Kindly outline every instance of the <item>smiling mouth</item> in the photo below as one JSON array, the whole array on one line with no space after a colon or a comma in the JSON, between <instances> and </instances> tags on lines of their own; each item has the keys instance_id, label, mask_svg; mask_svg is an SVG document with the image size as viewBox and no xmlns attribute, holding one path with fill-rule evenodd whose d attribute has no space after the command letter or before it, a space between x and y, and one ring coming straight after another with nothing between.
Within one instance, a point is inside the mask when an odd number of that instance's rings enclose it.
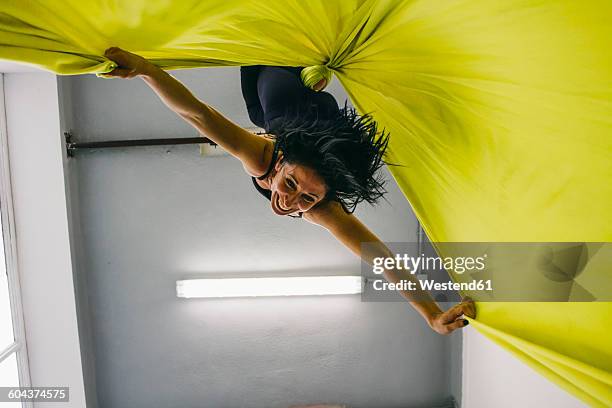
<instances>
[{"instance_id":1,"label":"smiling mouth","mask_svg":"<svg viewBox=\"0 0 612 408\"><path fill-rule=\"evenodd\" d=\"M291 212L292 210L288 208L286 208L282 205L280 201L280 198L277 194L276 201L277 205L279 209L280 209L284 212Z\"/></svg>"}]
</instances>

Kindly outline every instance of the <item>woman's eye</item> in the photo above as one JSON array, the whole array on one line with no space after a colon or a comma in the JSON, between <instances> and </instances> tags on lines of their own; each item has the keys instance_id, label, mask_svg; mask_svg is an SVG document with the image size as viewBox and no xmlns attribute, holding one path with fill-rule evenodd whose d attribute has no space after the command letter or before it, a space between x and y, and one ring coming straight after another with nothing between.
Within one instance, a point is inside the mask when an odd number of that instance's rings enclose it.
<instances>
[{"instance_id":1,"label":"woman's eye","mask_svg":"<svg viewBox=\"0 0 612 408\"><path fill-rule=\"evenodd\" d=\"M312 197L308 196L303 196L304 201L306 201L308 203L313 203L314 201L314 199Z\"/></svg>"},{"instance_id":2,"label":"woman's eye","mask_svg":"<svg viewBox=\"0 0 612 408\"><path fill-rule=\"evenodd\" d=\"M286 184L289 188L293 189L295 188L295 184L289 179L286 180Z\"/></svg>"}]
</instances>

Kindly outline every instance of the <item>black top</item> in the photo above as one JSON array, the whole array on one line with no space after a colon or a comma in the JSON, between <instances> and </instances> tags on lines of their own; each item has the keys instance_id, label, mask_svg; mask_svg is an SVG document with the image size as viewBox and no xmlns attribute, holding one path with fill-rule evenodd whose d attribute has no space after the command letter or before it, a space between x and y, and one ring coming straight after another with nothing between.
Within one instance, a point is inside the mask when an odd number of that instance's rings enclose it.
<instances>
[{"instance_id":1,"label":"black top","mask_svg":"<svg viewBox=\"0 0 612 408\"><path fill-rule=\"evenodd\" d=\"M305 118L330 119L341 114L338 105L334 97L326 92L316 92L303 85L300 77L301 67L246 66L241 68L241 87L250 120L256 125L266 130L266 132L273 133L273 128L285 121L301 117ZM261 180L268 176L276 161L278 149L275 143L272 159L265 174L256 178ZM255 177L252 177L253 184L260 193L269 200L271 200L271 192L258 185ZM302 217L301 212L298 217Z\"/></svg>"},{"instance_id":2,"label":"black top","mask_svg":"<svg viewBox=\"0 0 612 408\"><path fill-rule=\"evenodd\" d=\"M330 119L340 114L338 105L334 97L326 92L316 92L303 85L300 76L302 68L296 67L249 66L241 68L241 85L243 97L245 101L250 120L256 125L264 129L268 132L272 132L275 124L298 117L307 118Z\"/></svg>"}]
</instances>

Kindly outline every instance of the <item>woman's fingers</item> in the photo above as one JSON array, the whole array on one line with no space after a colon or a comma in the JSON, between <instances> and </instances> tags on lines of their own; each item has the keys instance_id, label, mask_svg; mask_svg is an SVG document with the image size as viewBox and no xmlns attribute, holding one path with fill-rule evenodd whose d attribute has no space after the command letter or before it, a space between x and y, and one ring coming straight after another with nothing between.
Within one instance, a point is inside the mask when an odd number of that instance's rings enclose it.
<instances>
[{"instance_id":1,"label":"woman's fingers","mask_svg":"<svg viewBox=\"0 0 612 408\"><path fill-rule=\"evenodd\" d=\"M474 301L470 298L468 297L464 297L461 304L464 305L464 314L467 316L471 318L475 318L476 316L476 307Z\"/></svg>"},{"instance_id":2,"label":"woman's fingers","mask_svg":"<svg viewBox=\"0 0 612 408\"><path fill-rule=\"evenodd\" d=\"M447 323L438 322L433 325L433 329L440 334L447 335L458 329L465 327L469 324L468 320L461 318L455 320Z\"/></svg>"},{"instance_id":3,"label":"woman's fingers","mask_svg":"<svg viewBox=\"0 0 612 408\"><path fill-rule=\"evenodd\" d=\"M436 316L433 322L432 327L435 331L441 334L448 334L457 329L467 326L470 322L462 316L467 316L472 318L476 318L476 311L474 302L469 298L464 298L462 302L453 306L448 310Z\"/></svg>"},{"instance_id":4,"label":"woman's fingers","mask_svg":"<svg viewBox=\"0 0 612 408\"><path fill-rule=\"evenodd\" d=\"M108 58L115 62L119 65L122 66L126 66L127 64L127 59L126 52L121 49L117 47L111 47L106 50L104 55Z\"/></svg>"},{"instance_id":5,"label":"woman's fingers","mask_svg":"<svg viewBox=\"0 0 612 408\"><path fill-rule=\"evenodd\" d=\"M110 59L122 66L129 66L131 61L136 58L138 58L138 56L122 49L118 47L109 47L105 52L105 56Z\"/></svg>"},{"instance_id":6,"label":"woman's fingers","mask_svg":"<svg viewBox=\"0 0 612 408\"><path fill-rule=\"evenodd\" d=\"M109 56L121 49L118 47L110 47L105 50L105 56Z\"/></svg>"},{"instance_id":7,"label":"woman's fingers","mask_svg":"<svg viewBox=\"0 0 612 408\"><path fill-rule=\"evenodd\" d=\"M116 47L110 47L105 52L105 56L117 64L117 68L110 72L103 75L103 76L108 77L131 78L144 74L148 71L150 65L148 61L138 55L129 52Z\"/></svg>"},{"instance_id":8,"label":"woman's fingers","mask_svg":"<svg viewBox=\"0 0 612 408\"><path fill-rule=\"evenodd\" d=\"M104 77L114 77L125 78L129 78L133 77L131 69L121 68L115 68L114 70L103 74Z\"/></svg>"},{"instance_id":9,"label":"woman's fingers","mask_svg":"<svg viewBox=\"0 0 612 408\"><path fill-rule=\"evenodd\" d=\"M103 74L104 77L108 77L129 78L133 70L129 65L129 62L127 57L126 52L117 47L110 47L105 51L104 56L116 63L119 66L112 71Z\"/></svg>"},{"instance_id":10,"label":"woman's fingers","mask_svg":"<svg viewBox=\"0 0 612 408\"><path fill-rule=\"evenodd\" d=\"M444 324L448 324L453 322L458 318L464 314L464 309L463 311L464 305L462 304L459 304L455 305L445 312L444 312L442 316Z\"/></svg>"},{"instance_id":11,"label":"woman's fingers","mask_svg":"<svg viewBox=\"0 0 612 408\"><path fill-rule=\"evenodd\" d=\"M143 72L148 62L143 58L137 55L121 49L117 47L110 47L105 52L105 56L109 59L115 62L118 66L115 70L111 72L111 76L115 76L125 78L131 78Z\"/></svg>"},{"instance_id":12,"label":"woman's fingers","mask_svg":"<svg viewBox=\"0 0 612 408\"><path fill-rule=\"evenodd\" d=\"M469 324L468 320L464 319L458 319L453 322L446 325L448 329L448 333L450 333L457 329L467 326Z\"/></svg>"},{"instance_id":13,"label":"woman's fingers","mask_svg":"<svg viewBox=\"0 0 612 408\"><path fill-rule=\"evenodd\" d=\"M313 90L318 91L320 91L324 89L327 85L327 80L324 78L323 77L315 86L314 84Z\"/></svg>"},{"instance_id":14,"label":"woman's fingers","mask_svg":"<svg viewBox=\"0 0 612 408\"><path fill-rule=\"evenodd\" d=\"M468 320L462 317L464 313L463 308L467 306L463 304L457 304L446 312L439 314L434 318L433 323L431 323L431 327L437 332L444 335L449 334L455 330L466 326L470 323Z\"/></svg>"},{"instance_id":15,"label":"woman's fingers","mask_svg":"<svg viewBox=\"0 0 612 408\"><path fill-rule=\"evenodd\" d=\"M476 318L475 306L474 302L470 299L468 299L456 305L455 305L445 312L443 313L441 317L444 324L449 324L455 322L459 318L464 315L472 318Z\"/></svg>"}]
</instances>

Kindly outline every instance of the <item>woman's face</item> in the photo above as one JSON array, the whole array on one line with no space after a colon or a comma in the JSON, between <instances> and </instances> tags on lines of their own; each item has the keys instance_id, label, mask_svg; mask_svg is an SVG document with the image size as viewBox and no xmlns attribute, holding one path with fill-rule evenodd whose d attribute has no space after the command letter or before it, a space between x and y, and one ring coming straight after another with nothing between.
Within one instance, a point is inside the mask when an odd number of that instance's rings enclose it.
<instances>
[{"instance_id":1,"label":"woman's face","mask_svg":"<svg viewBox=\"0 0 612 408\"><path fill-rule=\"evenodd\" d=\"M324 199L327 190L323 179L315 171L308 167L299 164L295 164L284 162L280 156L275 165L275 171L272 177L270 185L271 195L271 206L274 213L278 215L287 215L307 211Z\"/></svg>"}]
</instances>

